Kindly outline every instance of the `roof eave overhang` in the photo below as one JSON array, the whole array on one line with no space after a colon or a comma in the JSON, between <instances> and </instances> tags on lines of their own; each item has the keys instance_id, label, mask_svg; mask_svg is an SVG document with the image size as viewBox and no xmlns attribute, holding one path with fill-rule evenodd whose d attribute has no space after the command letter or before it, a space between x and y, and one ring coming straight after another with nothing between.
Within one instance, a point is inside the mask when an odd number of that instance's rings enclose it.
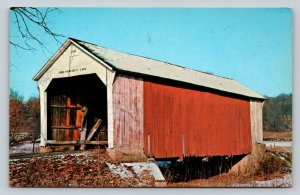
<instances>
[{"instance_id":1,"label":"roof eave overhang","mask_svg":"<svg viewBox=\"0 0 300 195\"><path fill-rule=\"evenodd\" d=\"M234 95L239 96L246 98L248 98L254 100L258 100L263 102L263 101L267 100L267 98L259 94L258 94L255 96L247 95L235 92L232 92L218 89L210 87L203 85L199 85L189 82L182 81L168 78L156 76L149 74L145 74L137 72L134 72L126 70L115 68L114 68L117 72L125 74L129 74L138 76L143 78L144 77L150 77L162 79L171 80L178 82L184 83L190 85L207 88L208 89L210 89L225 93Z\"/></svg>"}]
</instances>

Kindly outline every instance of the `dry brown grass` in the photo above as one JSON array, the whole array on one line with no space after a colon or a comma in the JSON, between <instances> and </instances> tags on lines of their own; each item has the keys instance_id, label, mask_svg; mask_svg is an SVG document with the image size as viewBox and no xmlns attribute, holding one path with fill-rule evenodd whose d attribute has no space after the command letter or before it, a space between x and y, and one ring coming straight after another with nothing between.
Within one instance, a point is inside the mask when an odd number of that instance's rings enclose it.
<instances>
[{"instance_id":1,"label":"dry brown grass","mask_svg":"<svg viewBox=\"0 0 300 195\"><path fill-rule=\"evenodd\" d=\"M292 141L292 133L291 131L283 132L276 132L268 131L264 131L263 134L263 139L267 141L269 140L280 141Z\"/></svg>"},{"instance_id":2,"label":"dry brown grass","mask_svg":"<svg viewBox=\"0 0 300 195\"><path fill-rule=\"evenodd\" d=\"M148 170L143 171L140 177L133 177L123 178L118 175L112 173L106 163L108 161L106 156L102 155L83 153L78 153L74 154L55 155L45 156L41 156L29 158L25 158L13 159L9 161L9 182L11 187L141 187L139 186L150 187L155 183L153 177Z\"/></svg>"},{"instance_id":3,"label":"dry brown grass","mask_svg":"<svg viewBox=\"0 0 300 195\"><path fill-rule=\"evenodd\" d=\"M238 186L241 184L250 184L244 186L251 187L251 182L256 181L263 181L277 179L282 178L291 173L292 165L292 154L291 150L281 150L265 149L262 147L254 154L249 155L244 158L239 165L235 166L234 171L233 169L227 173L225 173L211 177L207 179L198 179L187 182L169 183L168 182L167 187L225 187ZM275 182L274 187L278 187L282 184L278 184L278 186ZM292 184L288 184L283 186L286 187L290 186ZM263 185L259 187L264 187Z\"/></svg>"}]
</instances>

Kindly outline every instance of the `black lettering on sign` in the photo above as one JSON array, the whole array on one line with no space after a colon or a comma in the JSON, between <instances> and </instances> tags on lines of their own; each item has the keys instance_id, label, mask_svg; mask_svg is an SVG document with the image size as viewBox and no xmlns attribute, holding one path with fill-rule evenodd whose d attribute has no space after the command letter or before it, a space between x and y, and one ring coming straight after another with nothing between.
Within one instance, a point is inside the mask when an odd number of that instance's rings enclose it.
<instances>
[{"instance_id":1,"label":"black lettering on sign","mask_svg":"<svg viewBox=\"0 0 300 195\"><path fill-rule=\"evenodd\" d=\"M85 71L88 69L86 68L78 68L74 69L64 70L58 71L58 74L68 73L73 72L81 71Z\"/></svg>"}]
</instances>

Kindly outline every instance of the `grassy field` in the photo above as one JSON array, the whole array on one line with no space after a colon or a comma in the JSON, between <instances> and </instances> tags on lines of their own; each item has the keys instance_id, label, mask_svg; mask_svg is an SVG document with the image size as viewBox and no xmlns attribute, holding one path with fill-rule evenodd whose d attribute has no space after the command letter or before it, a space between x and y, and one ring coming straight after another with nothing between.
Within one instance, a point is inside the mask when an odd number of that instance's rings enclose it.
<instances>
[{"instance_id":1,"label":"grassy field","mask_svg":"<svg viewBox=\"0 0 300 195\"><path fill-rule=\"evenodd\" d=\"M264 131L263 134L263 139L267 141L271 140L276 141L292 141L292 133L291 131L285 132L276 132L268 131Z\"/></svg>"}]
</instances>

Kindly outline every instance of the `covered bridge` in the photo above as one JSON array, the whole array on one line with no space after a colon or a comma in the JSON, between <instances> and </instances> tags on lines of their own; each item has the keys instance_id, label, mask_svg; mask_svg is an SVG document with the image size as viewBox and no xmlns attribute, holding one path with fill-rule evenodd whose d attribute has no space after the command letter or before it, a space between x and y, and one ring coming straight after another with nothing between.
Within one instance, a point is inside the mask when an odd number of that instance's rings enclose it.
<instances>
[{"instance_id":1,"label":"covered bridge","mask_svg":"<svg viewBox=\"0 0 300 195\"><path fill-rule=\"evenodd\" d=\"M246 154L251 152L253 143L262 142L262 109L265 98L234 80L210 74L147 58L112 50L93 44L71 38L69 38L33 78L38 84L40 92L41 120L41 141L40 146L68 144L105 144L108 151L119 151L131 153L138 153L157 158L180 158L191 155L200 156L221 156Z\"/></svg>"}]
</instances>

